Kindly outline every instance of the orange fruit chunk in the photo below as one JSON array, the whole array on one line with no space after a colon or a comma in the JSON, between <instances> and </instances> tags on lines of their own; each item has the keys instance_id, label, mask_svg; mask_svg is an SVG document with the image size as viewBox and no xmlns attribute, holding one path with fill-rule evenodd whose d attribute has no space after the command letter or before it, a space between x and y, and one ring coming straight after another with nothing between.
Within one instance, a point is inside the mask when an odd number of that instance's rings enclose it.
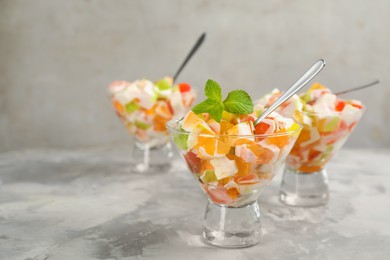
<instances>
[{"instance_id":1,"label":"orange fruit chunk","mask_svg":"<svg viewBox=\"0 0 390 260\"><path fill-rule=\"evenodd\" d=\"M241 158L237 156L232 154L227 154L229 155L225 156L231 160L235 160L236 166L238 170L239 171L235 174L238 176L243 176L249 174L252 164L247 162Z\"/></svg>"},{"instance_id":2,"label":"orange fruit chunk","mask_svg":"<svg viewBox=\"0 0 390 260\"><path fill-rule=\"evenodd\" d=\"M198 136L198 143L193 147L198 150L198 156L203 159L205 159L213 157L220 157L228 153L229 153L230 149L231 146L215 137L208 137Z\"/></svg>"},{"instance_id":3,"label":"orange fruit chunk","mask_svg":"<svg viewBox=\"0 0 390 260\"><path fill-rule=\"evenodd\" d=\"M318 165L310 166L304 165L300 167L299 170L300 171L304 173L310 173L320 171L323 167L322 165Z\"/></svg>"},{"instance_id":4,"label":"orange fruit chunk","mask_svg":"<svg viewBox=\"0 0 390 260\"><path fill-rule=\"evenodd\" d=\"M307 141L310 140L311 136L311 133L310 128L306 128L306 127L302 129L297 139L296 144L299 144Z\"/></svg>"},{"instance_id":5,"label":"orange fruit chunk","mask_svg":"<svg viewBox=\"0 0 390 260\"><path fill-rule=\"evenodd\" d=\"M274 153L270 150L250 140L242 138L240 138L235 141L234 146L242 145L245 144L249 150L253 152L256 157L255 163L258 164L265 164L269 162L273 159Z\"/></svg>"},{"instance_id":6,"label":"orange fruit chunk","mask_svg":"<svg viewBox=\"0 0 390 260\"><path fill-rule=\"evenodd\" d=\"M116 111L121 115L123 115L125 113L125 109L123 105L119 102L118 101L113 99L112 102L113 105Z\"/></svg>"},{"instance_id":7,"label":"orange fruit chunk","mask_svg":"<svg viewBox=\"0 0 390 260\"><path fill-rule=\"evenodd\" d=\"M154 115L155 113L156 104L154 105L149 109L145 109L143 110L146 115Z\"/></svg>"},{"instance_id":8,"label":"orange fruit chunk","mask_svg":"<svg viewBox=\"0 0 390 260\"><path fill-rule=\"evenodd\" d=\"M317 157L321 155L323 153L320 151L314 150L310 150L308 158L309 161L310 159L310 161L315 159Z\"/></svg>"},{"instance_id":9,"label":"orange fruit chunk","mask_svg":"<svg viewBox=\"0 0 390 260\"><path fill-rule=\"evenodd\" d=\"M192 132L194 128L200 125L204 126L204 128L207 128L211 130L210 128L205 121L192 111L189 111L183 120L182 127L183 129L189 132Z\"/></svg>"},{"instance_id":10,"label":"orange fruit chunk","mask_svg":"<svg viewBox=\"0 0 390 260\"><path fill-rule=\"evenodd\" d=\"M288 134L282 135L284 134L278 136L274 136L268 137L268 142L269 144L273 144L279 147L280 148L282 148L288 144L290 140L289 136ZM287 130L283 129L279 131L277 132L279 133L285 133L286 131Z\"/></svg>"},{"instance_id":11,"label":"orange fruit chunk","mask_svg":"<svg viewBox=\"0 0 390 260\"><path fill-rule=\"evenodd\" d=\"M163 117L169 119L173 116L172 115L170 111L169 106L164 102L159 102L155 107L155 112L158 116Z\"/></svg>"},{"instance_id":12,"label":"orange fruit chunk","mask_svg":"<svg viewBox=\"0 0 390 260\"><path fill-rule=\"evenodd\" d=\"M210 160L204 159L202 160L201 161L201 171L202 173L207 170L214 170L214 169L211 163L210 164Z\"/></svg>"},{"instance_id":13,"label":"orange fruit chunk","mask_svg":"<svg viewBox=\"0 0 390 260\"><path fill-rule=\"evenodd\" d=\"M240 194L239 190L237 188L233 187L228 189L227 188L227 193L229 197L233 199L237 198Z\"/></svg>"},{"instance_id":14,"label":"orange fruit chunk","mask_svg":"<svg viewBox=\"0 0 390 260\"><path fill-rule=\"evenodd\" d=\"M327 87L324 86L319 83L314 83L308 90L308 92L312 91L317 89L328 90Z\"/></svg>"},{"instance_id":15,"label":"orange fruit chunk","mask_svg":"<svg viewBox=\"0 0 390 260\"><path fill-rule=\"evenodd\" d=\"M250 185L255 184L261 181L255 173L252 173L244 176L239 176L235 177L235 182L241 185Z\"/></svg>"},{"instance_id":16,"label":"orange fruit chunk","mask_svg":"<svg viewBox=\"0 0 390 260\"><path fill-rule=\"evenodd\" d=\"M164 132L162 131L166 131L166 123L168 120L168 119L163 117L159 115L156 115L153 120L154 126L154 130Z\"/></svg>"}]
</instances>

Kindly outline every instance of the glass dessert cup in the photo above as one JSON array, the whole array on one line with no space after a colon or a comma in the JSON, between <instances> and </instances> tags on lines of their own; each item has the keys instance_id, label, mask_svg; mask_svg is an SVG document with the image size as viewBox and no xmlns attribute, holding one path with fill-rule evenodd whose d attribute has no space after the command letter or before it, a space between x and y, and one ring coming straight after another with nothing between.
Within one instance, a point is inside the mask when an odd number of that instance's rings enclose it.
<instances>
[{"instance_id":1,"label":"glass dessert cup","mask_svg":"<svg viewBox=\"0 0 390 260\"><path fill-rule=\"evenodd\" d=\"M170 170L173 153L169 139L169 134L164 125L156 130L155 126L151 126L142 128L138 125L134 124L134 118L130 121L125 117L118 115L120 119L128 131L133 140L132 145L131 162L130 171L135 172L160 172ZM168 121L166 118L163 122Z\"/></svg>"},{"instance_id":2,"label":"glass dessert cup","mask_svg":"<svg viewBox=\"0 0 390 260\"><path fill-rule=\"evenodd\" d=\"M335 155L339 151L350 135L363 114L364 109L342 112L335 111L326 113L300 112L301 117L298 121L302 123L302 130L295 144L287 158L281 185L280 194L280 200L285 204L290 206L307 207L313 207L326 205L329 200L328 178L325 166Z\"/></svg>"},{"instance_id":3,"label":"glass dessert cup","mask_svg":"<svg viewBox=\"0 0 390 260\"><path fill-rule=\"evenodd\" d=\"M261 237L261 223L259 206L257 200L262 189L268 185L283 163L294 144L300 132L300 128L288 132L256 135L230 135L189 133L180 128L180 120L172 120L166 124L173 141L193 176L208 197L208 201L203 222L203 240L212 245L228 248L236 248L252 246L258 243Z\"/></svg>"},{"instance_id":4,"label":"glass dessert cup","mask_svg":"<svg viewBox=\"0 0 390 260\"><path fill-rule=\"evenodd\" d=\"M165 171L169 169L171 164L171 159L173 155L169 141L169 134L165 126L167 122L175 117L183 116L188 110L195 98L195 94L190 85L184 83L174 84L173 79L168 76L154 83L145 79L132 82L122 81L113 81L109 87L109 91L111 95L111 101L117 115L130 134L133 138L132 160L131 171L140 172L154 172Z\"/></svg>"}]
</instances>

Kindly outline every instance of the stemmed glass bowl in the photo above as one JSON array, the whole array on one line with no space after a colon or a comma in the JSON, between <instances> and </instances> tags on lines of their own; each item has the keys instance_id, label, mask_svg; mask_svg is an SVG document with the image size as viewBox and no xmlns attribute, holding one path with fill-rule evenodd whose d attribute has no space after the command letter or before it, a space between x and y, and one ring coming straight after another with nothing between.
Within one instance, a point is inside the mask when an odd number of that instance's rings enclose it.
<instances>
[{"instance_id":1,"label":"stemmed glass bowl","mask_svg":"<svg viewBox=\"0 0 390 260\"><path fill-rule=\"evenodd\" d=\"M206 242L216 246L233 248L250 246L259 243L261 235L261 226L259 206L257 200L262 189L268 185L283 163L298 137L300 130L300 125L288 132L256 135L236 135L202 134L189 133L181 129L180 120L171 120L166 124L173 141L193 176L207 196L208 200L203 222L203 238Z\"/></svg>"},{"instance_id":2,"label":"stemmed glass bowl","mask_svg":"<svg viewBox=\"0 0 390 260\"><path fill-rule=\"evenodd\" d=\"M328 180L327 172L325 168L327 164L341 148L347 140L359 121L364 111L363 106L358 109L347 109L340 112L336 111L317 112L300 112L295 115L295 120L301 123L303 127L299 136L287 159L281 186L280 196L280 200L284 203L291 206L301 206L305 207L326 205L329 199Z\"/></svg>"},{"instance_id":3,"label":"stemmed glass bowl","mask_svg":"<svg viewBox=\"0 0 390 260\"><path fill-rule=\"evenodd\" d=\"M111 95L111 101L117 115L133 139L132 153L131 154L132 162L131 171L140 172L155 172L164 171L170 168L172 155L171 146L169 142L169 135L166 127L166 123L174 118L183 116L188 111L194 100L195 94L191 87L185 83L173 85L172 78L167 77L155 83L148 80L138 80L134 82L120 81L113 82L109 87L109 91Z\"/></svg>"}]
</instances>

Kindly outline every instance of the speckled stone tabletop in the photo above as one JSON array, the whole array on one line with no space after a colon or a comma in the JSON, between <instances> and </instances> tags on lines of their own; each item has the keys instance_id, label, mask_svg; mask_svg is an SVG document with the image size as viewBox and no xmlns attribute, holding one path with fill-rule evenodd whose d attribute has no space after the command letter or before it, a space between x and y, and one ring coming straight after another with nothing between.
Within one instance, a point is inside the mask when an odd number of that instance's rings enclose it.
<instances>
[{"instance_id":1,"label":"speckled stone tabletop","mask_svg":"<svg viewBox=\"0 0 390 260\"><path fill-rule=\"evenodd\" d=\"M342 150L328 166L331 197L328 206L316 208L293 208L282 205L277 198L281 173L259 198L263 227L263 236L260 244L246 249L221 249L204 244L201 239L201 223L206 204L206 197L180 160L176 157L171 171L148 174L132 173L129 164L129 153L126 148L110 147L96 147L87 149L65 150L35 149L0 152L0 259L187 259L224 259L390 259L390 150Z\"/></svg>"}]
</instances>

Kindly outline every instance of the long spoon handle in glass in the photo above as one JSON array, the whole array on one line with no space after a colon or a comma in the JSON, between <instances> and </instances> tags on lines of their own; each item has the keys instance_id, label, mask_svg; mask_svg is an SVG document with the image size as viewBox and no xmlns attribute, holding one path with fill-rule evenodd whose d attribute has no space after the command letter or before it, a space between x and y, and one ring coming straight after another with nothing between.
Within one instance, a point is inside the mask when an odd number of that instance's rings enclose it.
<instances>
[{"instance_id":1,"label":"long spoon handle in glass","mask_svg":"<svg viewBox=\"0 0 390 260\"><path fill-rule=\"evenodd\" d=\"M375 80L375 81L368 84L357 87L342 91L335 93L335 95L341 95L351 92L359 90L373 86L381 82L379 80Z\"/></svg>"},{"instance_id":2,"label":"long spoon handle in glass","mask_svg":"<svg viewBox=\"0 0 390 260\"><path fill-rule=\"evenodd\" d=\"M191 58L199 48L202 44L205 39L206 35L206 33L203 33L198 39L197 41L186 57L185 59L175 74L173 78L173 82L176 82L176 80L184 67Z\"/></svg>"},{"instance_id":3,"label":"long spoon handle in glass","mask_svg":"<svg viewBox=\"0 0 390 260\"><path fill-rule=\"evenodd\" d=\"M262 120L265 118L278 107L292 96L304 86L312 79L322 70L326 63L323 59L320 59L303 74L290 88L286 91L270 106L255 120L254 125L256 125Z\"/></svg>"}]
</instances>

